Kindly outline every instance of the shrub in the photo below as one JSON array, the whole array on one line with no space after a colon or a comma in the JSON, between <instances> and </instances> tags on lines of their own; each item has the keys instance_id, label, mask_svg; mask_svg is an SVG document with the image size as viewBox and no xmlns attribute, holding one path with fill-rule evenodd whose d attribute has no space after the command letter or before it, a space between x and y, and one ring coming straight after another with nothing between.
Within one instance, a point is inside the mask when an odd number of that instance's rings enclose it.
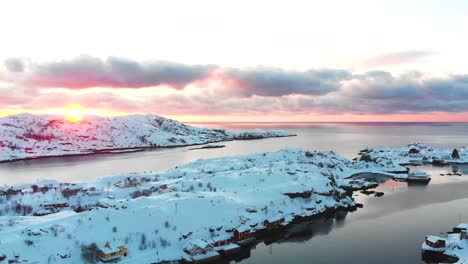
<instances>
[{"instance_id":1,"label":"shrub","mask_svg":"<svg viewBox=\"0 0 468 264\"><path fill-rule=\"evenodd\" d=\"M84 259L86 263L95 263L97 262L98 252L99 249L95 243L93 243L89 245L82 245L81 252L82 250L82 255L83 261Z\"/></svg>"}]
</instances>

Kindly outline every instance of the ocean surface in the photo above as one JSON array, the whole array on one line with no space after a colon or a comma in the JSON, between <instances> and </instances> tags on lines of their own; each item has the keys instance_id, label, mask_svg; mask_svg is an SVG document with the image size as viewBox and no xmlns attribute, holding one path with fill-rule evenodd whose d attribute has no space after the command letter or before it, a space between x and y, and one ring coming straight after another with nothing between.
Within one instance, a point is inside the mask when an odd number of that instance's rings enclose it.
<instances>
[{"instance_id":1,"label":"ocean surface","mask_svg":"<svg viewBox=\"0 0 468 264\"><path fill-rule=\"evenodd\" d=\"M404 182L382 179L378 189L386 194L382 197L368 196L358 193L355 200L364 204L364 208L352 213L344 213L335 219L321 219L295 226L280 237L267 243L260 243L245 256L241 263L419 263L423 263L420 254L421 244L426 234L437 234L448 231L461 221L468 222L468 165L441 167L426 165L416 168L427 171L434 177L428 186L409 186ZM297 137L264 139L260 140L221 142L226 148L193 150L188 147L153 150L132 153L95 155L41 159L0 164L0 185L7 185L30 182L40 179L54 179L64 182L83 181L109 175L137 172L166 170L195 160L216 157L248 154L257 152L274 151L284 148L305 148L313 150L332 150L350 159L355 157L359 150L369 147L385 146L398 147L414 142L421 142L434 146L448 148L468 146L468 123L202 123L192 125L216 128L225 128L234 130L259 128L288 130L296 133ZM440 176L454 170L463 172L463 176Z\"/></svg>"}]
</instances>

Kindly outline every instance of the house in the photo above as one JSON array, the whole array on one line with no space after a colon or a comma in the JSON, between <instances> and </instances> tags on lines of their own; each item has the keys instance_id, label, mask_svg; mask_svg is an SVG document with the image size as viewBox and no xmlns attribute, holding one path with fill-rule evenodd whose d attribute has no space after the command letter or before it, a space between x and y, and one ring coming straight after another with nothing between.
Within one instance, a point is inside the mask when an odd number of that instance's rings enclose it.
<instances>
[{"instance_id":1,"label":"house","mask_svg":"<svg viewBox=\"0 0 468 264\"><path fill-rule=\"evenodd\" d=\"M137 187L141 185L141 183L135 179L133 179L129 177L127 177L124 182L124 187L127 188L133 187Z\"/></svg>"},{"instance_id":2,"label":"house","mask_svg":"<svg viewBox=\"0 0 468 264\"><path fill-rule=\"evenodd\" d=\"M172 190L171 187L166 184L163 184L157 187L158 188L158 192L160 193L164 193L169 192Z\"/></svg>"},{"instance_id":3,"label":"house","mask_svg":"<svg viewBox=\"0 0 468 264\"><path fill-rule=\"evenodd\" d=\"M39 210L35 212L34 212L33 216L43 216L48 215L53 213L52 211L48 210Z\"/></svg>"},{"instance_id":4,"label":"house","mask_svg":"<svg viewBox=\"0 0 468 264\"><path fill-rule=\"evenodd\" d=\"M436 249L445 249L446 245L446 239L435 236L427 236L426 235L425 244L431 248Z\"/></svg>"},{"instance_id":5,"label":"house","mask_svg":"<svg viewBox=\"0 0 468 264\"><path fill-rule=\"evenodd\" d=\"M279 227L285 221L284 217L279 218L277 217L271 217L273 218L266 219L263 224L266 229L275 229Z\"/></svg>"},{"instance_id":6,"label":"house","mask_svg":"<svg viewBox=\"0 0 468 264\"><path fill-rule=\"evenodd\" d=\"M99 249L98 254L99 259L104 262L113 261L120 258L120 257L125 256L125 258L128 254L128 249L124 246L119 246L115 248L112 247L109 242L107 242L104 247L105 248Z\"/></svg>"},{"instance_id":7,"label":"house","mask_svg":"<svg viewBox=\"0 0 468 264\"><path fill-rule=\"evenodd\" d=\"M6 197L7 196L11 196L21 194L21 190L17 190L10 188L5 192Z\"/></svg>"},{"instance_id":8,"label":"house","mask_svg":"<svg viewBox=\"0 0 468 264\"><path fill-rule=\"evenodd\" d=\"M201 254L205 254L213 251L213 246L209 243L201 239L197 239L190 241L184 248L184 252L190 255L191 256L193 256Z\"/></svg>"},{"instance_id":9,"label":"house","mask_svg":"<svg viewBox=\"0 0 468 264\"><path fill-rule=\"evenodd\" d=\"M421 159L425 156L423 154L419 153L410 153L409 156L410 158L415 159Z\"/></svg>"},{"instance_id":10,"label":"house","mask_svg":"<svg viewBox=\"0 0 468 264\"><path fill-rule=\"evenodd\" d=\"M221 254L221 255L225 255L230 254L236 252L241 249L241 246L235 243L230 243L232 242L232 238L230 235L226 234L225 235L221 235L214 237L207 241L213 246L213 250ZM244 242L246 242L245 239Z\"/></svg>"},{"instance_id":11,"label":"house","mask_svg":"<svg viewBox=\"0 0 468 264\"><path fill-rule=\"evenodd\" d=\"M209 240L208 241L213 248L229 245L231 242L231 236L227 235L221 235L223 236L218 236L214 237Z\"/></svg>"},{"instance_id":12,"label":"house","mask_svg":"<svg viewBox=\"0 0 468 264\"><path fill-rule=\"evenodd\" d=\"M235 229L233 233L234 233L233 240L235 241L239 241L244 240L250 238L252 234L250 228L245 226L242 226L236 229Z\"/></svg>"},{"instance_id":13,"label":"house","mask_svg":"<svg viewBox=\"0 0 468 264\"><path fill-rule=\"evenodd\" d=\"M452 230L455 232L459 232L466 231L468 230L468 224L464 223L462 223L460 224Z\"/></svg>"},{"instance_id":14,"label":"house","mask_svg":"<svg viewBox=\"0 0 468 264\"><path fill-rule=\"evenodd\" d=\"M66 202L57 202L53 203L45 204L44 203L43 208L47 210L52 210L62 208L68 207L70 205Z\"/></svg>"}]
</instances>

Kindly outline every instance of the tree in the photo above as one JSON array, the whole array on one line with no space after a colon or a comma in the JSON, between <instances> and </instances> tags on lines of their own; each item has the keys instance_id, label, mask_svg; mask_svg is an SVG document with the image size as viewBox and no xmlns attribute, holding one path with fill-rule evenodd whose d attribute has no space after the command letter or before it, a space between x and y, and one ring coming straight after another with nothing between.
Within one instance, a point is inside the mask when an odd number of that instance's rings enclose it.
<instances>
[{"instance_id":1,"label":"tree","mask_svg":"<svg viewBox=\"0 0 468 264\"><path fill-rule=\"evenodd\" d=\"M409 154L415 154L419 153L419 150L415 149L417 148L412 148L409 150Z\"/></svg>"},{"instance_id":2,"label":"tree","mask_svg":"<svg viewBox=\"0 0 468 264\"><path fill-rule=\"evenodd\" d=\"M89 245L82 245L82 258L88 263L96 263L98 255L98 246L94 243L93 243Z\"/></svg>"},{"instance_id":3,"label":"tree","mask_svg":"<svg viewBox=\"0 0 468 264\"><path fill-rule=\"evenodd\" d=\"M454 149L452 153L452 158L455 159L459 159L460 158L459 153L457 149Z\"/></svg>"}]
</instances>

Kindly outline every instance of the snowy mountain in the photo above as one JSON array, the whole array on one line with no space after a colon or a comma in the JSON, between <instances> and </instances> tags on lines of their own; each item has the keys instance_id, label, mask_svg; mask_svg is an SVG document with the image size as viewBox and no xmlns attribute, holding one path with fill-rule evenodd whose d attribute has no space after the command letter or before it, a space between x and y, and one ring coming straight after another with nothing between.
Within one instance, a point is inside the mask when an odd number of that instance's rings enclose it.
<instances>
[{"instance_id":1,"label":"snowy mountain","mask_svg":"<svg viewBox=\"0 0 468 264\"><path fill-rule=\"evenodd\" d=\"M61 116L44 115L20 114L0 118L0 161L5 161L40 157L70 155L123 151L131 149L184 146L232 140L258 139L272 137L294 136L295 135L284 131L272 131L258 130L237 132L220 129L199 128L183 124L177 121L154 115L138 115L111 117L87 116L80 122L69 122Z\"/></svg>"}]
</instances>

